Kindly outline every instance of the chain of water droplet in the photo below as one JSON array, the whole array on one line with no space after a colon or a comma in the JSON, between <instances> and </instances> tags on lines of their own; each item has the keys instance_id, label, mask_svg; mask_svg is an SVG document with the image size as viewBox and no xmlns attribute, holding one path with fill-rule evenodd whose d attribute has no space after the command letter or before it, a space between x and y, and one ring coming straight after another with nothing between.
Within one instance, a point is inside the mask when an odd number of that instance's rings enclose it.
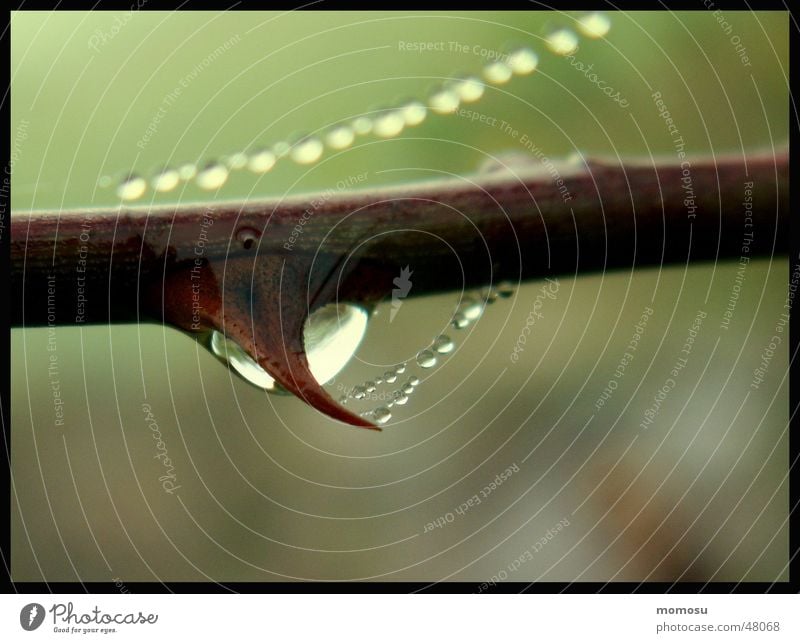
<instances>
[{"instance_id":1,"label":"chain of water droplet","mask_svg":"<svg viewBox=\"0 0 800 643\"><path fill-rule=\"evenodd\" d=\"M234 153L221 161L212 161L201 167L189 162L177 168L163 168L148 180L137 174L129 174L118 183L116 191L119 198L126 201L136 200L144 196L150 186L156 193L169 193L183 183L194 180L199 188L209 191L217 190L225 184L232 171L247 169L255 174L264 174L272 170L278 161L287 157L300 165L309 165L317 162L328 148L337 152L351 146L357 137L371 134L380 138L391 138L397 136L407 127L419 125L426 119L429 110L440 115L455 114L462 103L472 103L482 98L487 83L494 85L504 85L514 76L525 76L534 72L539 62L537 53L529 47L521 47L511 51L499 60L488 63L482 70L483 79L473 76L452 79L433 90L425 103L416 99L394 108L383 110L372 116L360 116L352 121L335 125L321 137L305 136L291 143L285 141L247 153L243 152ZM559 27L550 31L545 39L546 46L553 53L560 56L570 55L578 49L579 35L569 27ZM601 38L607 34L611 26L609 17L603 12L588 12L576 18L577 29L583 36L594 39ZM113 184L111 177L105 177L99 182L104 188Z\"/></svg>"},{"instance_id":2,"label":"chain of water droplet","mask_svg":"<svg viewBox=\"0 0 800 643\"><path fill-rule=\"evenodd\" d=\"M491 305L499 299L511 298L515 292L514 286L508 282L501 282L495 287L487 287L478 292L465 297L459 302L449 325L456 331L465 330L482 316L487 305ZM405 383L391 393L388 403L360 413L361 417L367 417L379 424L385 424L393 417L393 406L405 406L421 382L419 377L411 373ZM352 400L359 401L367 400L383 383L394 384L407 369L407 363L402 363L380 375L355 386L337 400L342 404L346 404ZM449 335L439 334L429 345L418 352L415 358L416 365L424 370L434 368L440 359L452 353L456 347L456 342Z\"/></svg>"}]
</instances>

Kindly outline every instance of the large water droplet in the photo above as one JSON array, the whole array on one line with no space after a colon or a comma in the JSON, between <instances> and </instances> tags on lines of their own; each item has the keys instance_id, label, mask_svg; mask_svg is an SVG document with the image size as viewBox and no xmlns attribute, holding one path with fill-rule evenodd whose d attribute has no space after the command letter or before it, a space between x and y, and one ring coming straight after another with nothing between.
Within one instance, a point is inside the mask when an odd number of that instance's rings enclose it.
<instances>
[{"instance_id":1,"label":"large water droplet","mask_svg":"<svg viewBox=\"0 0 800 643\"><path fill-rule=\"evenodd\" d=\"M418 386L420 382L419 378L415 376L411 376L408 381L411 386L413 387Z\"/></svg>"},{"instance_id":2,"label":"large water droplet","mask_svg":"<svg viewBox=\"0 0 800 643\"><path fill-rule=\"evenodd\" d=\"M147 183L144 178L132 174L121 181L117 188L117 195L124 200L136 200L143 196L147 187Z\"/></svg>"},{"instance_id":3,"label":"large water droplet","mask_svg":"<svg viewBox=\"0 0 800 643\"><path fill-rule=\"evenodd\" d=\"M442 354L447 354L451 352L455 347L455 343L448 336L444 335L439 335L434 341L432 347L435 352Z\"/></svg>"},{"instance_id":4,"label":"large water droplet","mask_svg":"<svg viewBox=\"0 0 800 643\"><path fill-rule=\"evenodd\" d=\"M395 372L391 371L387 371L384 376L387 383L394 383L397 379L397 375Z\"/></svg>"},{"instance_id":5,"label":"large water droplet","mask_svg":"<svg viewBox=\"0 0 800 643\"><path fill-rule=\"evenodd\" d=\"M514 74L519 75L527 75L533 72L536 68L538 64L538 57L536 53L530 49L525 47L521 47L512 51L509 55L506 62Z\"/></svg>"},{"instance_id":6,"label":"large water droplet","mask_svg":"<svg viewBox=\"0 0 800 643\"><path fill-rule=\"evenodd\" d=\"M168 192L174 189L179 184L180 178L180 173L176 170L167 168L156 174L152 179L151 183L155 191L160 192Z\"/></svg>"},{"instance_id":7,"label":"large water droplet","mask_svg":"<svg viewBox=\"0 0 800 643\"><path fill-rule=\"evenodd\" d=\"M364 308L348 304L329 304L311 314L304 327L304 343L310 370L320 384L326 383L338 374L354 355L366 332L369 315Z\"/></svg>"},{"instance_id":8,"label":"large water droplet","mask_svg":"<svg viewBox=\"0 0 800 643\"><path fill-rule=\"evenodd\" d=\"M408 402L409 398L407 394L401 391L395 391L393 400L396 405L404 405Z\"/></svg>"},{"instance_id":9,"label":"large water droplet","mask_svg":"<svg viewBox=\"0 0 800 643\"><path fill-rule=\"evenodd\" d=\"M550 32L546 39L547 47L554 53L558 55L565 56L572 54L577 50L579 42L577 35L571 30L567 28L559 28Z\"/></svg>"},{"instance_id":10,"label":"large water droplet","mask_svg":"<svg viewBox=\"0 0 800 643\"><path fill-rule=\"evenodd\" d=\"M345 149L354 143L355 136L355 132L350 126L344 125L340 125L333 128L326 134L325 139L327 145L331 148L337 150Z\"/></svg>"},{"instance_id":11,"label":"large water droplet","mask_svg":"<svg viewBox=\"0 0 800 643\"><path fill-rule=\"evenodd\" d=\"M211 162L204 167L196 176L197 185L202 189L207 190L213 190L221 188L227 180L229 175L229 169L224 165L217 162Z\"/></svg>"},{"instance_id":12,"label":"large water droplet","mask_svg":"<svg viewBox=\"0 0 800 643\"><path fill-rule=\"evenodd\" d=\"M324 149L322 142L318 139L313 137L308 137L300 140L291 148L290 155L293 160L300 164L311 164L317 161L322 156Z\"/></svg>"},{"instance_id":13,"label":"large water droplet","mask_svg":"<svg viewBox=\"0 0 800 643\"><path fill-rule=\"evenodd\" d=\"M577 27L583 35L589 38L597 39L606 36L610 29L611 25L611 21L608 15L602 12L590 12L584 14L578 18Z\"/></svg>"},{"instance_id":14,"label":"large water droplet","mask_svg":"<svg viewBox=\"0 0 800 643\"><path fill-rule=\"evenodd\" d=\"M459 96L455 91L445 88L437 90L431 94L428 101L429 107L435 112L439 114L452 114L458 110L460 102Z\"/></svg>"},{"instance_id":15,"label":"large water droplet","mask_svg":"<svg viewBox=\"0 0 800 643\"><path fill-rule=\"evenodd\" d=\"M437 360L436 357L432 351L427 349L420 351L417 355L416 360L418 365L422 368L431 368L436 365Z\"/></svg>"},{"instance_id":16,"label":"large water droplet","mask_svg":"<svg viewBox=\"0 0 800 643\"><path fill-rule=\"evenodd\" d=\"M334 378L349 361L355 353L366 331L368 314L363 308L347 304L330 304L312 313L307 320L304 329L304 343L310 371L320 384L324 384ZM272 377L235 342L217 331L213 331L210 336L209 347L212 353L247 381L256 386L271 392L283 392ZM366 387L358 386L353 389L353 397L360 400L365 396Z\"/></svg>"},{"instance_id":17,"label":"large water droplet","mask_svg":"<svg viewBox=\"0 0 800 643\"><path fill-rule=\"evenodd\" d=\"M499 61L494 61L484 67L483 73L486 80L494 84L500 85L509 81L512 76L512 70L505 62Z\"/></svg>"},{"instance_id":18,"label":"large water droplet","mask_svg":"<svg viewBox=\"0 0 800 643\"><path fill-rule=\"evenodd\" d=\"M259 388L272 392L280 390L273 378L235 342L227 338L221 333L213 330L210 337L209 347L212 353L235 372L248 382Z\"/></svg>"},{"instance_id":19,"label":"large water droplet","mask_svg":"<svg viewBox=\"0 0 800 643\"><path fill-rule=\"evenodd\" d=\"M276 162L276 156L272 151L265 149L261 149L254 152L250 157L248 161L248 167L253 173L260 174L266 173L273 168Z\"/></svg>"},{"instance_id":20,"label":"large water droplet","mask_svg":"<svg viewBox=\"0 0 800 643\"><path fill-rule=\"evenodd\" d=\"M401 133L405 125L405 119L402 113L396 110L390 110L382 113L374 118L373 133L377 136L384 138L390 138L396 136Z\"/></svg>"}]
</instances>

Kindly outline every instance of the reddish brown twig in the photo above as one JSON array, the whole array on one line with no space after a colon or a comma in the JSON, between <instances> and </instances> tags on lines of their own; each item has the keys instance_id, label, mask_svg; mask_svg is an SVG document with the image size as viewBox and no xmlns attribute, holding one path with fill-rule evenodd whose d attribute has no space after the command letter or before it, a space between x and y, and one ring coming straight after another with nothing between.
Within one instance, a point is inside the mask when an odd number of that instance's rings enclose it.
<instances>
[{"instance_id":1,"label":"reddish brown twig","mask_svg":"<svg viewBox=\"0 0 800 643\"><path fill-rule=\"evenodd\" d=\"M777 152L639 163L596 160L567 162L558 167L558 176L532 162L487 170L463 180L436 181L375 190L342 193L316 204L309 198L63 212L13 213L11 228L12 325L115 323L155 320L193 331L218 329L239 343L283 386L328 415L363 427L373 425L335 403L310 374L303 346L303 322L312 311L334 300L368 304L389 296L402 267L409 265L414 273L413 295L478 286L503 279L516 281L559 273L574 274L613 268L782 253L788 246L788 150ZM752 227L746 227L745 190L750 185L752 195Z\"/></svg>"}]
</instances>

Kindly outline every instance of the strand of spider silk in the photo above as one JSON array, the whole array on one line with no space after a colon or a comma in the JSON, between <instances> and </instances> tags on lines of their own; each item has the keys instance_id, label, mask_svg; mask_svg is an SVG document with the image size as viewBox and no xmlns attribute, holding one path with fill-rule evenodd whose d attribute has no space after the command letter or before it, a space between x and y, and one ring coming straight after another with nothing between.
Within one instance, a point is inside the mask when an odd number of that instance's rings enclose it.
<instances>
[{"instance_id":1,"label":"strand of spider silk","mask_svg":"<svg viewBox=\"0 0 800 643\"><path fill-rule=\"evenodd\" d=\"M117 196L125 202L140 199L151 189L156 193L169 193L185 182L192 181L202 190L215 191L223 187L232 172L246 169L257 175L265 174L274 168L278 162L287 158L300 165L310 165L320 160L326 149L340 151L352 146L358 136L371 135L378 138L390 138L400 135L406 128L421 124L430 112L439 115L455 115L462 103L474 103L482 98L487 84L498 86L506 84L515 76L527 76L535 71L539 63L538 54L529 47L523 45L484 65L480 75L469 75L451 79L435 87L425 101L413 99L395 107L379 110L372 114L360 116L351 121L334 125L320 136L309 135L299 137L290 142L283 141L248 152L239 152L200 166L190 163L175 168L169 167L161 168L148 179L138 174L128 174L117 183ZM559 26L548 30L543 42L550 52L559 56L569 56L577 50L579 43L578 33L569 27ZM576 30L585 37L592 39L606 37L611 25L609 17L603 12L590 12L579 15L575 21ZM104 177L99 184L105 187L114 184L110 177Z\"/></svg>"}]
</instances>

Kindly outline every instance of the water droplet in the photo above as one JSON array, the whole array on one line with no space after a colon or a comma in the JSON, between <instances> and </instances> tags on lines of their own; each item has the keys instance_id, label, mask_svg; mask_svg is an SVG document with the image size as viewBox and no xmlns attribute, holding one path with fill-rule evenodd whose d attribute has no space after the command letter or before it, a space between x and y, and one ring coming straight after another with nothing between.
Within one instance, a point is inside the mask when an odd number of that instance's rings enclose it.
<instances>
[{"instance_id":1,"label":"water droplet","mask_svg":"<svg viewBox=\"0 0 800 643\"><path fill-rule=\"evenodd\" d=\"M455 348L455 344L448 336L444 335L439 335L434 341L432 346L434 350L438 353L443 354L447 354L451 352Z\"/></svg>"},{"instance_id":2,"label":"water droplet","mask_svg":"<svg viewBox=\"0 0 800 643\"><path fill-rule=\"evenodd\" d=\"M419 378L415 376L411 376L408 381L411 386L413 387L418 386L420 382Z\"/></svg>"},{"instance_id":3,"label":"water droplet","mask_svg":"<svg viewBox=\"0 0 800 643\"><path fill-rule=\"evenodd\" d=\"M527 75L533 72L538 65L538 55L532 50L526 47L522 47L511 51L507 59L507 64L514 74L519 75Z\"/></svg>"},{"instance_id":4,"label":"water droplet","mask_svg":"<svg viewBox=\"0 0 800 643\"><path fill-rule=\"evenodd\" d=\"M247 250L251 249L260 236L260 232L251 227L242 227L237 232L237 239L243 246Z\"/></svg>"},{"instance_id":5,"label":"water droplet","mask_svg":"<svg viewBox=\"0 0 800 643\"><path fill-rule=\"evenodd\" d=\"M461 329L465 328L469 325L469 321L464 314L459 312L455 314L451 322L454 328Z\"/></svg>"},{"instance_id":6,"label":"water droplet","mask_svg":"<svg viewBox=\"0 0 800 643\"><path fill-rule=\"evenodd\" d=\"M135 200L141 197L145 192L147 187L147 183L144 178L132 174L121 181L117 188L117 195L124 200Z\"/></svg>"},{"instance_id":7,"label":"water droplet","mask_svg":"<svg viewBox=\"0 0 800 643\"><path fill-rule=\"evenodd\" d=\"M458 110L460 102L459 96L456 92L446 88L442 88L432 93L428 101L429 107L435 112L439 114L452 114Z\"/></svg>"},{"instance_id":8,"label":"water droplet","mask_svg":"<svg viewBox=\"0 0 800 643\"><path fill-rule=\"evenodd\" d=\"M196 180L197 184L201 189L208 190L215 190L221 188L227 180L229 175L229 170L222 163L212 162L205 166L202 170L197 173Z\"/></svg>"},{"instance_id":9,"label":"water droplet","mask_svg":"<svg viewBox=\"0 0 800 643\"><path fill-rule=\"evenodd\" d=\"M176 170L167 168L156 174L152 179L151 183L155 191L160 192L168 192L174 189L179 184L180 178L180 173Z\"/></svg>"},{"instance_id":10,"label":"water droplet","mask_svg":"<svg viewBox=\"0 0 800 643\"><path fill-rule=\"evenodd\" d=\"M590 12L584 14L578 18L578 28L583 35L589 38L597 39L606 36L611 27L611 21L608 15L602 12Z\"/></svg>"},{"instance_id":11,"label":"water droplet","mask_svg":"<svg viewBox=\"0 0 800 643\"><path fill-rule=\"evenodd\" d=\"M292 147L289 143L285 141L280 141L282 142L275 143L272 148L272 151L276 158L279 159L286 157L289 153Z\"/></svg>"},{"instance_id":12,"label":"water droplet","mask_svg":"<svg viewBox=\"0 0 800 643\"><path fill-rule=\"evenodd\" d=\"M210 338L209 347L213 355L214 355L244 379L255 386L268 391L277 391L278 387L274 379L234 341L217 331L212 331Z\"/></svg>"},{"instance_id":13,"label":"water droplet","mask_svg":"<svg viewBox=\"0 0 800 643\"><path fill-rule=\"evenodd\" d=\"M290 153L291 158L297 163L302 164L310 164L319 160L323 153L324 147L322 143L319 139L312 137L308 137L300 140L292 146Z\"/></svg>"},{"instance_id":14,"label":"water droplet","mask_svg":"<svg viewBox=\"0 0 800 643\"><path fill-rule=\"evenodd\" d=\"M373 127L373 123L371 119L365 116L362 116L355 119L352 123L352 127L354 131L357 135L365 135L371 132Z\"/></svg>"},{"instance_id":15,"label":"water droplet","mask_svg":"<svg viewBox=\"0 0 800 643\"><path fill-rule=\"evenodd\" d=\"M500 282L497 286L497 293L499 297L504 298L508 298L512 297L515 293L515 288L511 282L503 281L505 282Z\"/></svg>"},{"instance_id":16,"label":"water droplet","mask_svg":"<svg viewBox=\"0 0 800 643\"><path fill-rule=\"evenodd\" d=\"M498 293L494 288L490 287L486 287L481 290L481 300L486 304L493 304L498 298Z\"/></svg>"},{"instance_id":17,"label":"water droplet","mask_svg":"<svg viewBox=\"0 0 800 643\"><path fill-rule=\"evenodd\" d=\"M401 374L405 372L406 368L406 363L404 363L397 365L394 369L394 370L397 374Z\"/></svg>"},{"instance_id":18,"label":"water droplet","mask_svg":"<svg viewBox=\"0 0 800 643\"><path fill-rule=\"evenodd\" d=\"M358 400L362 399L365 397L366 393L366 388L362 386L356 386L353 390L353 397Z\"/></svg>"},{"instance_id":19,"label":"water droplet","mask_svg":"<svg viewBox=\"0 0 800 643\"><path fill-rule=\"evenodd\" d=\"M577 35L571 30L567 28L559 28L549 33L546 39L547 46L552 52L558 55L565 56L572 54L577 50L579 42Z\"/></svg>"},{"instance_id":20,"label":"water droplet","mask_svg":"<svg viewBox=\"0 0 800 643\"><path fill-rule=\"evenodd\" d=\"M401 390L403 394L408 395L412 394L414 392L414 388L415 387L410 384L408 384L403 387L402 388Z\"/></svg>"},{"instance_id":21,"label":"water droplet","mask_svg":"<svg viewBox=\"0 0 800 643\"><path fill-rule=\"evenodd\" d=\"M397 379L397 374L391 371L387 371L384 376L387 383L394 383Z\"/></svg>"},{"instance_id":22,"label":"water droplet","mask_svg":"<svg viewBox=\"0 0 800 643\"><path fill-rule=\"evenodd\" d=\"M395 391L394 396L394 403L398 405L404 405L408 402L409 398L407 394L406 394L401 391Z\"/></svg>"},{"instance_id":23,"label":"water droplet","mask_svg":"<svg viewBox=\"0 0 800 643\"><path fill-rule=\"evenodd\" d=\"M346 396L341 396L338 401L340 403L338 404L344 405L347 403L348 399L349 398L345 395Z\"/></svg>"},{"instance_id":24,"label":"water droplet","mask_svg":"<svg viewBox=\"0 0 800 643\"><path fill-rule=\"evenodd\" d=\"M379 385L383 383L383 378L379 376L375 378L375 383Z\"/></svg>"},{"instance_id":25,"label":"water droplet","mask_svg":"<svg viewBox=\"0 0 800 643\"><path fill-rule=\"evenodd\" d=\"M375 420L378 424L383 424L390 420L392 416L391 411L386 407L379 407L373 411L373 416Z\"/></svg>"},{"instance_id":26,"label":"water droplet","mask_svg":"<svg viewBox=\"0 0 800 643\"><path fill-rule=\"evenodd\" d=\"M330 130L325 137L325 142L331 149L339 150L345 149L354 143L355 135L354 130L348 125L338 125Z\"/></svg>"},{"instance_id":27,"label":"water droplet","mask_svg":"<svg viewBox=\"0 0 800 643\"><path fill-rule=\"evenodd\" d=\"M246 154L242 152L238 152L231 155L226 159L228 167L233 170L239 170L245 167L248 162L248 158Z\"/></svg>"},{"instance_id":28,"label":"water droplet","mask_svg":"<svg viewBox=\"0 0 800 643\"><path fill-rule=\"evenodd\" d=\"M376 386L375 382L371 381L367 381L365 384L366 391L369 393L373 392L376 390Z\"/></svg>"},{"instance_id":29,"label":"water droplet","mask_svg":"<svg viewBox=\"0 0 800 643\"><path fill-rule=\"evenodd\" d=\"M494 61L485 66L483 70L484 78L491 83L499 85L503 84L509 81L512 76L512 70L505 62L499 61Z\"/></svg>"},{"instance_id":30,"label":"water droplet","mask_svg":"<svg viewBox=\"0 0 800 643\"><path fill-rule=\"evenodd\" d=\"M414 100L408 102L401 107L400 110L407 126L417 126L425 120L427 113L427 109L425 105L419 101Z\"/></svg>"},{"instance_id":31,"label":"water droplet","mask_svg":"<svg viewBox=\"0 0 800 643\"><path fill-rule=\"evenodd\" d=\"M405 119L402 113L396 110L391 110L376 116L374 120L373 133L377 136L385 138L391 138L401 133L405 125Z\"/></svg>"},{"instance_id":32,"label":"water droplet","mask_svg":"<svg viewBox=\"0 0 800 643\"><path fill-rule=\"evenodd\" d=\"M480 317L484 309L483 305L479 302L472 299L464 299L461 312L468 321L475 321Z\"/></svg>"},{"instance_id":33,"label":"water droplet","mask_svg":"<svg viewBox=\"0 0 800 643\"><path fill-rule=\"evenodd\" d=\"M178 170L181 181L190 181L196 176L197 172L197 168L195 164L191 163L186 163L181 166Z\"/></svg>"},{"instance_id":34,"label":"water droplet","mask_svg":"<svg viewBox=\"0 0 800 643\"><path fill-rule=\"evenodd\" d=\"M316 380L321 384L328 382L339 373L354 355L366 332L369 315L364 308L348 304L329 304L313 312L306 321L304 329L304 344L310 369Z\"/></svg>"},{"instance_id":35,"label":"water droplet","mask_svg":"<svg viewBox=\"0 0 800 643\"><path fill-rule=\"evenodd\" d=\"M478 78L474 76L469 76L455 80L453 87L461 101L468 103L477 101L483 96L485 89L484 83Z\"/></svg>"},{"instance_id":36,"label":"water droplet","mask_svg":"<svg viewBox=\"0 0 800 643\"><path fill-rule=\"evenodd\" d=\"M436 365L437 360L435 356L432 351L426 349L421 351L417 355L416 360L418 365L422 368L431 368Z\"/></svg>"},{"instance_id":37,"label":"water droplet","mask_svg":"<svg viewBox=\"0 0 800 643\"><path fill-rule=\"evenodd\" d=\"M252 173L262 174L267 172L273 168L276 162L276 155L271 151L267 149L260 149L253 153L248 160L248 167Z\"/></svg>"}]
</instances>

